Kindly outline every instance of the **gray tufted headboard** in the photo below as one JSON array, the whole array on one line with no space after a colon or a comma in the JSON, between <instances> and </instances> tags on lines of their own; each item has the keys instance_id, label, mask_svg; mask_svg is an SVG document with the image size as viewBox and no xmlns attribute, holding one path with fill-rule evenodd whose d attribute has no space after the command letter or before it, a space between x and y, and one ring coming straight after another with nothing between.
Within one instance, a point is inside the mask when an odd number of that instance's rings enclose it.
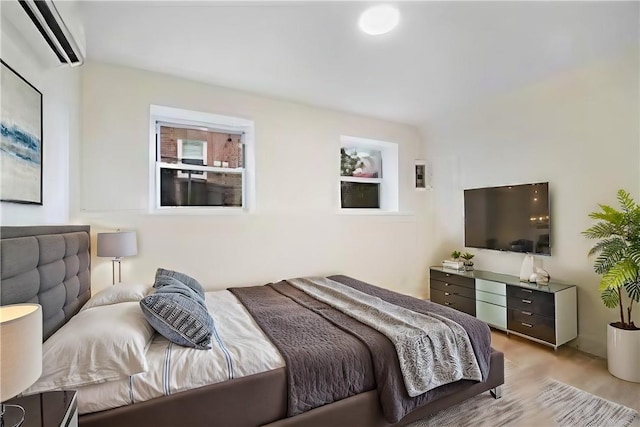
<instances>
[{"instance_id":1,"label":"gray tufted headboard","mask_svg":"<svg viewBox=\"0 0 640 427\"><path fill-rule=\"evenodd\" d=\"M17 227L1 226L0 231L0 305L4 305L29 302L42 304L43 320L43 340L45 340L77 313L82 306L89 298L91 293L90 256L90 226L37 226Z\"/></svg>"}]
</instances>

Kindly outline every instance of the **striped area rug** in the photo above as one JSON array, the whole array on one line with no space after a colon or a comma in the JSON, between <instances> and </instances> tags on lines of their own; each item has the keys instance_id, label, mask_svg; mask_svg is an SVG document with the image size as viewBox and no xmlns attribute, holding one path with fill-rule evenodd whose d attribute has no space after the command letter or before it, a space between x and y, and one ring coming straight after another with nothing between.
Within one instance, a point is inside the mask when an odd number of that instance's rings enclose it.
<instances>
[{"instance_id":1,"label":"striped area rug","mask_svg":"<svg viewBox=\"0 0 640 427\"><path fill-rule=\"evenodd\" d=\"M503 388L503 398L495 400L487 392L412 424L408 427L482 426L522 426L541 427L545 426L580 427L640 427L640 417L635 410L596 396L555 380L519 369L510 362L505 360L505 384Z\"/></svg>"}]
</instances>

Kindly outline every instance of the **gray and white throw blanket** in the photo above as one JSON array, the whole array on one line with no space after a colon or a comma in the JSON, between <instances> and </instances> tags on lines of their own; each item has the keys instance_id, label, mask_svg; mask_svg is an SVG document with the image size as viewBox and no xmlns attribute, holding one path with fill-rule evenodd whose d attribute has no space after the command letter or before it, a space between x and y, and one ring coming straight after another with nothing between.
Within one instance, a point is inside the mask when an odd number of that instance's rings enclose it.
<instances>
[{"instance_id":1,"label":"gray and white throw blanket","mask_svg":"<svg viewBox=\"0 0 640 427\"><path fill-rule=\"evenodd\" d=\"M481 381L482 375L467 333L462 327L453 321L439 315L418 313L357 290L330 279L321 277L289 279L288 282L306 293L384 334L393 344L396 350L405 385L409 396L414 397L440 386L462 379Z\"/></svg>"},{"instance_id":2,"label":"gray and white throw blanket","mask_svg":"<svg viewBox=\"0 0 640 427\"><path fill-rule=\"evenodd\" d=\"M248 288L230 288L231 292L242 302L258 324L280 352L285 361L288 386L288 415L290 416L361 393L376 389L385 418L391 423L397 422L413 410L431 401L453 393L474 384L476 380L454 379L464 377L466 372L476 379L478 367L483 381L488 377L491 347L490 331L486 324L464 313L427 301L420 300L371 285L346 276L330 276L331 280L363 294L439 321L437 343L433 340L420 351L424 355L430 347L436 352L431 357L437 365L444 358L446 364L451 364L453 374L444 371L448 368L423 365L424 371L434 373L430 379L411 368L406 369L411 380L416 379L419 386L428 388L449 378L453 381L412 397L407 390L404 373L394 342L382 333L379 325L371 327L298 288L288 281ZM439 347L442 340L450 341L455 348L457 340L463 342L464 349L452 349L454 353L467 355L458 361ZM450 338L445 338L445 326L457 330ZM405 365L412 358L407 348L402 352ZM468 361L469 343L475 356L475 363ZM407 342L414 338L411 334L418 333L409 328ZM461 336L460 328L466 332L467 341ZM415 340L424 343L429 341L423 338ZM413 314L408 314L413 322Z\"/></svg>"}]
</instances>

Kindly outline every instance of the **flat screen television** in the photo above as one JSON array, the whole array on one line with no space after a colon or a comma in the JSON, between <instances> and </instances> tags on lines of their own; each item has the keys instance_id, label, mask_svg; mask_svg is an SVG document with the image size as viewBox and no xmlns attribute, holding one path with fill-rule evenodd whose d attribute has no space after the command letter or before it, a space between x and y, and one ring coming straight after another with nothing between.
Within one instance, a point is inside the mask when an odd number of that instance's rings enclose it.
<instances>
[{"instance_id":1,"label":"flat screen television","mask_svg":"<svg viewBox=\"0 0 640 427\"><path fill-rule=\"evenodd\" d=\"M485 188L470 189L464 190L464 202L465 246L469 247L546 255L551 255L550 210L548 182L528 184Z\"/></svg>"}]
</instances>

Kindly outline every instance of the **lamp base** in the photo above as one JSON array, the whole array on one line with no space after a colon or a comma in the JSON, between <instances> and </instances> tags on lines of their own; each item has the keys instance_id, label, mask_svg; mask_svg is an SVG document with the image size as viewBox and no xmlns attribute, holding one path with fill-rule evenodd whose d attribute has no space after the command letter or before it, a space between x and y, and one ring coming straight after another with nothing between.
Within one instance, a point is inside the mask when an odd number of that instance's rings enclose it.
<instances>
[{"instance_id":1,"label":"lamp base","mask_svg":"<svg viewBox=\"0 0 640 427\"><path fill-rule=\"evenodd\" d=\"M122 257L114 257L112 260L112 285L115 285L116 281L115 282L116 274L116 263L118 266L118 283L121 283L121 265Z\"/></svg>"},{"instance_id":2,"label":"lamp base","mask_svg":"<svg viewBox=\"0 0 640 427\"><path fill-rule=\"evenodd\" d=\"M11 404L0 404L0 427L19 427L23 425L25 418L25 411L23 407L19 405Z\"/></svg>"}]
</instances>

